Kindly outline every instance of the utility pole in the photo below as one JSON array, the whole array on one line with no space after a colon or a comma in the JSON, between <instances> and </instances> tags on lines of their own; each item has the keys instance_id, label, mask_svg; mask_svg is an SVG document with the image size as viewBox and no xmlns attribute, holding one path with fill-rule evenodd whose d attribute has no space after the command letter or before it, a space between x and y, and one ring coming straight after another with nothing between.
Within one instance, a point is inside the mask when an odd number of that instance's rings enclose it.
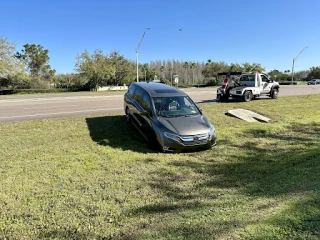
<instances>
[{"instance_id":1,"label":"utility pole","mask_svg":"<svg viewBox=\"0 0 320 240\"><path fill-rule=\"evenodd\" d=\"M291 85L293 85L293 81L294 71L294 65L295 61L304 50L305 49L309 47L307 46L305 46L296 57L297 58L293 58L292 69L292 76Z\"/></svg>"},{"instance_id":2,"label":"utility pole","mask_svg":"<svg viewBox=\"0 0 320 240\"><path fill-rule=\"evenodd\" d=\"M136 69L137 75L137 82L139 82L139 75L138 70L139 72L138 61L138 51L144 37L147 30L150 30L150 28L147 28L144 32L140 41L136 49L136 65L137 71Z\"/></svg>"}]
</instances>

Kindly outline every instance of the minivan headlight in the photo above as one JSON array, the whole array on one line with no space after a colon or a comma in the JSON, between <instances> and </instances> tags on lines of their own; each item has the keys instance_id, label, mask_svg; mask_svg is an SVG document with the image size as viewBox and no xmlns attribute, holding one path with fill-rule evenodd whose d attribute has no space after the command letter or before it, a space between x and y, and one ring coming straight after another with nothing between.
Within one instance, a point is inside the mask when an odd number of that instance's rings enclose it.
<instances>
[{"instance_id":1,"label":"minivan headlight","mask_svg":"<svg viewBox=\"0 0 320 240\"><path fill-rule=\"evenodd\" d=\"M180 136L179 135L166 132L164 132L164 135L168 138L177 142L180 142Z\"/></svg>"},{"instance_id":2,"label":"minivan headlight","mask_svg":"<svg viewBox=\"0 0 320 240\"><path fill-rule=\"evenodd\" d=\"M213 126L214 125L210 125L209 135L209 139L211 140L213 135L215 134L215 130Z\"/></svg>"}]
</instances>

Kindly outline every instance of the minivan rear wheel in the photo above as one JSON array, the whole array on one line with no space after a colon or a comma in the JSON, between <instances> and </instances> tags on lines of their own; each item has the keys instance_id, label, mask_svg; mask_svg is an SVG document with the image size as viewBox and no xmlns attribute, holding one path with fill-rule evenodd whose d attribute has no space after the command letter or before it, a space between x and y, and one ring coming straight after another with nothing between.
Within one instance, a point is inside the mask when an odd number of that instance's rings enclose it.
<instances>
[{"instance_id":1,"label":"minivan rear wheel","mask_svg":"<svg viewBox=\"0 0 320 240\"><path fill-rule=\"evenodd\" d=\"M126 113L126 120L129 124L131 121L131 117L129 108L126 108L125 115Z\"/></svg>"}]
</instances>

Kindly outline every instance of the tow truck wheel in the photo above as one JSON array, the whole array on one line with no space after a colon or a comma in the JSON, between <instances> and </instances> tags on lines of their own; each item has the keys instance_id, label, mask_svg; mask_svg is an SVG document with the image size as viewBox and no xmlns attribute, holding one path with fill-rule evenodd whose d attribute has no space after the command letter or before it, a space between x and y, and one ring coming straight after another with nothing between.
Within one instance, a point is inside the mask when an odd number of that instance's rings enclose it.
<instances>
[{"instance_id":1,"label":"tow truck wheel","mask_svg":"<svg viewBox=\"0 0 320 240\"><path fill-rule=\"evenodd\" d=\"M250 91L245 91L243 95L243 100L246 102L248 102L252 100L253 96L252 92Z\"/></svg>"},{"instance_id":2,"label":"tow truck wheel","mask_svg":"<svg viewBox=\"0 0 320 240\"><path fill-rule=\"evenodd\" d=\"M226 100L227 102L230 96L229 94L226 94L220 97L220 101L226 102Z\"/></svg>"},{"instance_id":3,"label":"tow truck wheel","mask_svg":"<svg viewBox=\"0 0 320 240\"><path fill-rule=\"evenodd\" d=\"M273 89L271 92L270 96L272 99L276 99L278 96L278 89Z\"/></svg>"}]
</instances>

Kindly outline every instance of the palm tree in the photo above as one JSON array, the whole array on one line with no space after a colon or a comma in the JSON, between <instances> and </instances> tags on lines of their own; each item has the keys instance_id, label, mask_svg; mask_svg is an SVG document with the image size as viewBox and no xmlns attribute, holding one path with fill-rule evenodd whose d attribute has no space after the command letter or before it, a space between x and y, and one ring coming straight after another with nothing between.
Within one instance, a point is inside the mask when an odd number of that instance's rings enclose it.
<instances>
[{"instance_id":1,"label":"palm tree","mask_svg":"<svg viewBox=\"0 0 320 240\"><path fill-rule=\"evenodd\" d=\"M148 70L148 64L145 63L142 67L145 77L145 83L146 81L146 74Z\"/></svg>"},{"instance_id":2,"label":"palm tree","mask_svg":"<svg viewBox=\"0 0 320 240\"><path fill-rule=\"evenodd\" d=\"M193 62L190 66L190 67L192 70L192 80L194 86L194 69L198 67L198 65L197 64Z\"/></svg>"},{"instance_id":3,"label":"palm tree","mask_svg":"<svg viewBox=\"0 0 320 240\"><path fill-rule=\"evenodd\" d=\"M171 86L173 86L173 82L172 78L173 72L176 70L174 68L170 68L167 70L169 70L171 81Z\"/></svg>"},{"instance_id":4,"label":"palm tree","mask_svg":"<svg viewBox=\"0 0 320 240\"><path fill-rule=\"evenodd\" d=\"M163 66L160 67L160 71L162 74L163 79L164 77L164 73L163 73L165 69L165 67Z\"/></svg>"},{"instance_id":5,"label":"palm tree","mask_svg":"<svg viewBox=\"0 0 320 240\"><path fill-rule=\"evenodd\" d=\"M189 63L188 62L184 62L183 68L186 69L185 72L185 77L184 82L185 84L186 77L187 73L186 75L187 71L188 68L189 70Z\"/></svg>"}]
</instances>

